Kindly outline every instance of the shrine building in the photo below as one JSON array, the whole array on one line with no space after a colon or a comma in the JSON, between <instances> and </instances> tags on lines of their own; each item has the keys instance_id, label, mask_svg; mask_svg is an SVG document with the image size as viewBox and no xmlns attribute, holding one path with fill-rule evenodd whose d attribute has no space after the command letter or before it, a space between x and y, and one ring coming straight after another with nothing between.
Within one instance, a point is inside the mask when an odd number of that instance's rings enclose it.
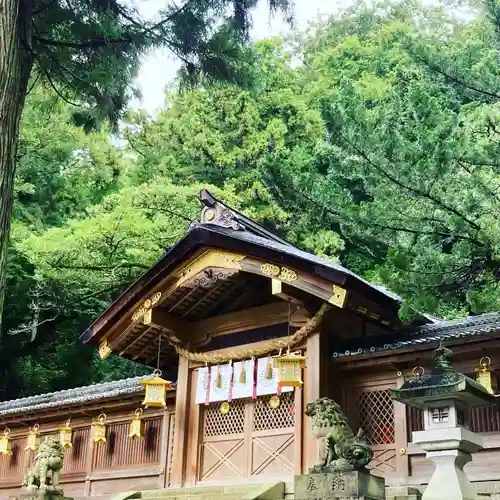
<instances>
[{"instance_id":1,"label":"shrine building","mask_svg":"<svg viewBox=\"0 0 500 500\"><path fill-rule=\"evenodd\" d=\"M81 336L81 341L98 349L102 358L115 354L151 367L152 376L138 377L0 403L0 499L16 496L21 490L24 472L33 458L33 443L43 435L58 434L66 445L62 482L65 496L80 498L91 496L107 499L121 492L135 492L165 489L285 484L280 498L293 498L293 476L307 471L317 461L317 444L304 410L307 403L319 397L330 396L343 407L355 432L361 426L374 451L371 471L385 477L389 498L402 488L426 485L434 468L420 448L411 443L411 432L423 428L422 413L392 401L389 391L402 385L416 367L429 367L431 352L441 341L453 349L456 369L473 377L481 361L496 393L500 352L500 313L483 314L458 321L443 321L420 313L412 323L404 323L397 317L402 299L380 286L373 285L337 263L306 253L213 197L204 190L199 194L203 207L199 222L192 224L185 236L113 303ZM500 484L500 413L496 407L474 410L471 429L487 436L485 448L466 467L469 478L486 491Z\"/></svg>"}]
</instances>

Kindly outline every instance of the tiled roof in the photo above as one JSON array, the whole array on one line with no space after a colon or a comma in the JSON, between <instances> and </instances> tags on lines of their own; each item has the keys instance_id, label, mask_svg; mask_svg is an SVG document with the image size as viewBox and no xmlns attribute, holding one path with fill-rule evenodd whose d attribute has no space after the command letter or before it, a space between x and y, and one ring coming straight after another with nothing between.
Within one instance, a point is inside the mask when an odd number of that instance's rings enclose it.
<instances>
[{"instance_id":1,"label":"tiled roof","mask_svg":"<svg viewBox=\"0 0 500 500\"><path fill-rule=\"evenodd\" d=\"M337 345L334 349L333 357L338 358L398 349L427 344L433 344L443 341L456 340L467 337L484 335L496 331L500 332L500 312L495 312L470 317L461 320L443 321L415 328L407 331L372 339L367 338L357 341L350 341L349 344Z\"/></svg>"},{"instance_id":2,"label":"tiled roof","mask_svg":"<svg viewBox=\"0 0 500 500\"><path fill-rule=\"evenodd\" d=\"M0 417L23 412L23 413L62 406L75 405L125 395L139 393L144 390L140 382L152 377L151 375L143 376L96 384L72 389L43 394L4 402L0 402Z\"/></svg>"}]
</instances>

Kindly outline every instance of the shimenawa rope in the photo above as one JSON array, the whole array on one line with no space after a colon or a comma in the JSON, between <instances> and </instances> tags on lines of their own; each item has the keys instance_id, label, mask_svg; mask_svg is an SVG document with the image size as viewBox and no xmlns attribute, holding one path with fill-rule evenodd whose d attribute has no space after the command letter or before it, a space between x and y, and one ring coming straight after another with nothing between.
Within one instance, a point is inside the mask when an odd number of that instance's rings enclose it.
<instances>
[{"instance_id":1,"label":"shimenawa rope","mask_svg":"<svg viewBox=\"0 0 500 500\"><path fill-rule=\"evenodd\" d=\"M235 349L223 354L218 354L217 352L209 353L195 353L175 345L175 348L178 354L186 358L190 361L209 364L220 364L232 361L247 359L254 357L261 357L269 354L273 352L297 345L315 331L320 325L325 313L332 307L325 302L313 317L290 337L285 339L274 340L270 340L263 346L247 349L243 348Z\"/></svg>"}]
</instances>

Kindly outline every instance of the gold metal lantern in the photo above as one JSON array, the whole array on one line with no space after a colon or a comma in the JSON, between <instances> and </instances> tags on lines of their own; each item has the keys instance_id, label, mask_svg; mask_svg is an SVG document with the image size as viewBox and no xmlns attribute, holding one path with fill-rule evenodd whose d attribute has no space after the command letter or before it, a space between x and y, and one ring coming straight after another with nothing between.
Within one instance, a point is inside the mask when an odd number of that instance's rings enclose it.
<instances>
[{"instance_id":1,"label":"gold metal lantern","mask_svg":"<svg viewBox=\"0 0 500 500\"><path fill-rule=\"evenodd\" d=\"M93 443L97 444L102 443L106 443L106 425L105 423L106 419L106 415L102 412L92 424L91 435L91 439Z\"/></svg>"},{"instance_id":2,"label":"gold metal lantern","mask_svg":"<svg viewBox=\"0 0 500 500\"><path fill-rule=\"evenodd\" d=\"M25 451L36 451L39 439L39 426L40 425L36 424L34 426L30 427L30 428L27 435L27 444L25 448Z\"/></svg>"},{"instance_id":3,"label":"gold metal lantern","mask_svg":"<svg viewBox=\"0 0 500 500\"><path fill-rule=\"evenodd\" d=\"M166 392L174 390L171 381L164 380L161 376L162 372L158 369L153 372L153 378L142 381L141 382L145 389L145 395L144 400L142 403L146 408L151 407L166 407Z\"/></svg>"},{"instance_id":4,"label":"gold metal lantern","mask_svg":"<svg viewBox=\"0 0 500 500\"><path fill-rule=\"evenodd\" d=\"M302 387L303 383L301 379L303 367L307 358L298 353L292 353L288 352L284 355L280 355L274 358L274 366L277 370L278 380L278 387Z\"/></svg>"},{"instance_id":5,"label":"gold metal lantern","mask_svg":"<svg viewBox=\"0 0 500 500\"><path fill-rule=\"evenodd\" d=\"M475 368L476 377L476 381L484 387L489 394L494 394L492 380L491 359L486 356L481 358L479 362L479 366Z\"/></svg>"},{"instance_id":6,"label":"gold metal lantern","mask_svg":"<svg viewBox=\"0 0 500 500\"><path fill-rule=\"evenodd\" d=\"M4 429L4 433L0 438L0 455L4 455L11 456L13 455L12 448L12 443L10 437L11 432L9 428Z\"/></svg>"},{"instance_id":7,"label":"gold metal lantern","mask_svg":"<svg viewBox=\"0 0 500 500\"><path fill-rule=\"evenodd\" d=\"M144 437L143 426L143 419L142 421L143 409L139 408L135 410L134 415L130 423L129 433L128 434L128 438L133 439L140 439Z\"/></svg>"},{"instance_id":8,"label":"gold metal lantern","mask_svg":"<svg viewBox=\"0 0 500 500\"><path fill-rule=\"evenodd\" d=\"M66 449L72 447L72 434L71 421L72 420L68 419L64 426L59 429L60 442L62 446Z\"/></svg>"}]
</instances>

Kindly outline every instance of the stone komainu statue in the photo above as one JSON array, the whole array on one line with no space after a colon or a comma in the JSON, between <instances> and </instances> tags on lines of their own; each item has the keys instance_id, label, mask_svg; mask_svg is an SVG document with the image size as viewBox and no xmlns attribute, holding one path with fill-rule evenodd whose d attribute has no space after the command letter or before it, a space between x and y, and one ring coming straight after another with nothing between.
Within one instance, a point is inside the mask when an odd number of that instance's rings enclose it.
<instances>
[{"instance_id":1,"label":"stone komainu statue","mask_svg":"<svg viewBox=\"0 0 500 500\"><path fill-rule=\"evenodd\" d=\"M313 434L319 441L320 462L313 467L313 472L330 471L347 471L364 468L373 459L373 452L370 446L363 437L363 432L361 428L356 436L349 426L345 415L341 407L334 400L327 398L320 398L307 404L305 414L312 418Z\"/></svg>"},{"instance_id":2,"label":"stone komainu statue","mask_svg":"<svg viewBox=\"0 0 500 500\"><path fill-rule=\"evenodd\" d=\"M31 468L27 470L24 480L24 485L30 493L34 493L38 492L43 493L48 490L55 493L62 494L62 492L59 488L60 472L63 466L64 450L57 437L51 436L47 436L38 446L36 452L34 462Z\"/></svg>"}]
</instances>

